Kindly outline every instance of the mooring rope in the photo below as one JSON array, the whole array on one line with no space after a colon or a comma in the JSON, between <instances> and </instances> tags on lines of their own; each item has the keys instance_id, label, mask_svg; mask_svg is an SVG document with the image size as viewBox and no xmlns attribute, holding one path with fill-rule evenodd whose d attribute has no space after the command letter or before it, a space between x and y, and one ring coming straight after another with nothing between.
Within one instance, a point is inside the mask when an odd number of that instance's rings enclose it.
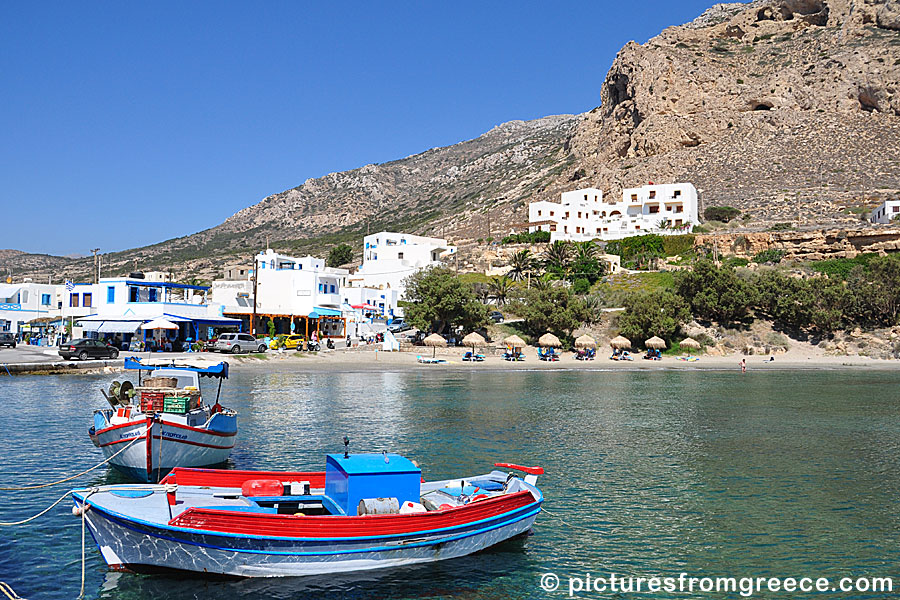
<instances>
[{"instance_id":1,"label":"mooring rope","mask_svg":"<svg viewBox=\"0 0 900 600\"><path fill-rule=\"evenodd\" d=\"M0 526L13 526L22 525L34 520L43 515L53 508L57 505L69 495L68 491L61 496L61 497L48 507L39 513L33 516L28 518L21 521L13 522L0 522Z\"/></svg>"},{"instance_id":2,"label":"mooring rope","mask_svg":"<svg viewBox=\"0 0 900 600\"><path fill-rule=\"evenodd\" d=\"M61 480L55 481L50 483L31 486L11 487L0 487L0 491L25 491L50 487L73 480L105 464L123 452L144 437L139 435L134 439L108 458L101 462L81 472Z\"/></svg>"},{"instance_id":3,"label":"mooring rope","mask_svg":"<svg viewBox=\"0 0 900 600\"><path fill-rule=\"evenodd\" d=\"M0 591L2 591L6 597L12 600L23 600L7 583L0 581Z\"/></svg>"},{"instance_id":4,"label":"mooring rope","mask_svg":"<svg viewBox=\"0 0 900 600\"><path fill-rule=\"evenodd\" d=\"M81 507L73 507L73 513L80 513L81 519L81 586L78 600L84 598L85 580L86 561L85 542L86 537L85 534L86 525L85 527L86 514L90 506L87 501L90 496L100 490L96 487L91 489L84 497Z\"/></svg>"}]
</instances>

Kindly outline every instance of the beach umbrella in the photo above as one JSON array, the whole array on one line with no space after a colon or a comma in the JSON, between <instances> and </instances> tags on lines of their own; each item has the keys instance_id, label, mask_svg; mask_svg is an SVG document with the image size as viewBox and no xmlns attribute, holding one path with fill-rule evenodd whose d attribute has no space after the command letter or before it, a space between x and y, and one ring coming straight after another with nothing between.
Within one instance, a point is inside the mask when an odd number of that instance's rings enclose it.
<instances>
[{"instance_id":1,"label":"beach umbrella","mask_svg":"<svg viewBox=\"0 0 900 600\"><path fill-rule=\"evenodd\" d=\"M539 338L538 345L544 347L559 347L562 345L558 337L548 332Z\"/></svg>"},{"instance_id":2,"label":"beach umbrella","mask_svg":"<svg viewBox=\"0 0 900 600\"><path fill-rule=\"evenodd\" d=\"M519 336L515 335L511 335L504 339L504 344L513 348L525 348L526 344Z\"/></svg>"},{"instance_id":3,"label":"beach umbrella","mask_svg":"<svg viewBox=\"0 0 900 600\"><path fill-rule=\"evenodd\" d=\"M685 339L680 342L680 347L683 349L698 350L701 348L701 344L697 341L689 337Z\"/></svg>"},{"instance_id":4,"label":"beach umbrella","mask_svg":"<svg viewBox=\"0 0 900 600\"><path fill-rule=\"evenodd\" d=\"M141 330L169 329L170 330L179 328L180 327L176 324L163 318L157 318L141 325Z\"/></svg>"},{"instance_id":5,"label":"beach umbrella","mask_svg":"<svg viewBox=\"0 0 900 600\"><path fill-rule=\"evenodd\" d=\"M575 340L575 348L595 348L597 344L594 338L586 334L579 337Z\"/></svg>"},{"instance_id":6,"label":"beach umbrella","mask_svg":"<svg viewBox=\"0 0 900 600\"><path fill-rule=\"evenodd\" d=\"M470 346L474 348L478 346L482 346L486 344L486 340L479 333L473 332L464 337L462 341L463 345Z\"/></svg>"},{"instance_id":7,"label":"beach umbrella","mask_svg":"<svg viewBox=\"0 0 900 600\"><path fill-rule=\"evenodd\" d=\"M611 347L615 349L631 349L631 342L626 338L620 335L612 339L610 342Z\"/></svg>"},{"instance_id":8,"label":"beach umbrella","mask_svg":"<svg viewBox=\"0 0 900 600\"><path fill-rule=\"evenodd\" d=\"M645 341L645 347L653 349L666 349L666 341L656 336L655 336Z\"/></svg>"},{"instance_id":9,"label":"beach umbrella","mask_svg":"<svg viewBox=\"0 0 900 600\"><path fill-rule=\"evenodd\" d=\"M472 347L472 354L475 355L475 348L478 346L482 346L486 345L486 340L479 333L473 332L465 336L462 341L463 345L470 346ZM473 363L474 361L474 355L473 357Z\"/></svg>"},{"instance_id":10,"label":"beach umbrella","mask_svg":"<svg viewBox=\"0 0 900 600\"><path fill-rule=\"evenodd\" d=\"M447 343L445 339L441 336L435 333L433 333L425 338L424 341L425 345L433 347L433 358L436 352L436 347L446 347Z\"/></svg>"}]
</instances>

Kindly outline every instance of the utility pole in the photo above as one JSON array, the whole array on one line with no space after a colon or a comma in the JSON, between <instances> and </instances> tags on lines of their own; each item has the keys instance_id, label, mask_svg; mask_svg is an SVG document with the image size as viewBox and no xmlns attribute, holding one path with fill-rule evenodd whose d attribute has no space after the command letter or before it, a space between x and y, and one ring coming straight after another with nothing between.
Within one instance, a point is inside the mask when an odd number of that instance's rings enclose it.
<instances>
[{"instance_id":1,"label":"utility pole","mask_svg":"<svg viewBox=\"0 0 900 600\"><path fill-rule=\"evenodd\" d=\"M96 277L95 283L99 285L99 276L100 270L97 253L99 252L100 248L97 248L89 250L93 253L94 259L94 265L96 269L97 276Z\"/></svg>"},{"instance_id":2,"label":"utility pole","mask_svg":"<svg viewBox=\"0 0 900 600\"><path fill-rule=\"evenodd\" d=\"M250 327L250 334L255 336L255 325L257 317L257 287L258 281L257 277L258 267L258 263L254 254L253 261L253 306Z\"/></svg>"}]
</instances>

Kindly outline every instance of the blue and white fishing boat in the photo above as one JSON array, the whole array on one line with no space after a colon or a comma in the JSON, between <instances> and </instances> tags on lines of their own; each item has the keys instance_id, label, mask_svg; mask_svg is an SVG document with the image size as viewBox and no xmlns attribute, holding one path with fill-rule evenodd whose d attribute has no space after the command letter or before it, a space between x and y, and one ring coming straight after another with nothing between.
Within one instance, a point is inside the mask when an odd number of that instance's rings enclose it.
<instances>
[{"instance_id":1,"label":"blue and white fishing boat","mask_svg":"<svg viewBox=\"0 0 900 600\"><path fill-rule=\"evenodd\" d=\"M425 482L416 464L398 454L343 454L327 454L325 472L266 472L175 468L160 484L108 486L73 491L73 513L83 518L110 569L142 571L173 569L247 577L297 576L366 570L437 561L471 554L529 531L541 509L543 497L535 482L543 469L500 463L495 467L525 471L524 479L505 469L467 478Z\"/></svg>"},{"instance_id":2,"label":"blue and white fishing boat","mask_svg":"<svg viewBox=\"0 0 900 600\"><path fill-rule=\"evenodd\" d=\"M93 443L101 449L112 465L136 481L157 482L175 467L202 467L218 465L226 461L235 443L237 428L237 413L218 404L222 381L228 377L228 363L196 359L144 359L126 358L124 368L138 371L138 383L136 387L130 382L114 383L109 392L102 391L111 407L95 411L89 434ZM215 403L211 405L204 402L200 386L200 377L218 379Z\"/></svg>"}]
</instances>

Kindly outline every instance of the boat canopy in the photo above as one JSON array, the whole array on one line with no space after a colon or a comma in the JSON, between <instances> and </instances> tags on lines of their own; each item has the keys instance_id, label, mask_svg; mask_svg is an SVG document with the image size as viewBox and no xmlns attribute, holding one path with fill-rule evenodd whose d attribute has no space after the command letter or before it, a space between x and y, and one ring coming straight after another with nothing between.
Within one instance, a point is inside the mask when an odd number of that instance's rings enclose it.
<instances>
[{"instance_id":1,"label":"boat canopy","mask_svg":"<svg viewBox=\"0 0 900 600\"><path fill-rule=\"evenodd\" d=\"M152 371L163 368L170 368L181 369L196 372L201 376L214 377L223 379L229 376L228 362L216 362L200 358L159 358L127 357L123 366L127 369Z\"/></svg>"}]
</instances>

